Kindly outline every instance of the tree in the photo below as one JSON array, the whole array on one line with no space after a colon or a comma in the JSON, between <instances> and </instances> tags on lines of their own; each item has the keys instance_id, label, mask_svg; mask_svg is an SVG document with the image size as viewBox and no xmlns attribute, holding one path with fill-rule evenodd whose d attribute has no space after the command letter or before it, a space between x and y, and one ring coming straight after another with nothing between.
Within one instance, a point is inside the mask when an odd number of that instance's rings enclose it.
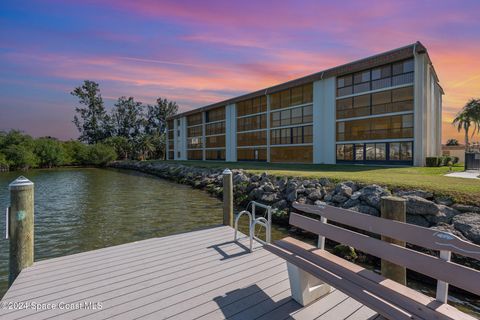
<instances>
[{"instance_id":1,"label":"tree","mask_svg":"<svg viewBox=\"0 0 480 320\"><path fill-rule=\"evenodd\" d=\"M147 105L147 110L145 132L153 137L153 141L158 144L156 144L156 150L155 155L162 159L164 159L166 151L165 136L166 135L167 121L168 118L174 115L178 112L178 106L175 101L170 101L166 99L158 98L155 105Z\"/></svg>"},{"instance_id":2,"label":"tree","mask_svg":"<svg viewBox=\"0 0 480 320\"><path fill-rule=\"evenodd\" d=\"M458 146L459 144L458 140L456 139L452 139L454 138L447 140L446 145L449 146Z\"/></svg>"},{"instance_id":3,"label":"tree","mask_svg":"<svg viewBox=\"0 0 480 320\"><path fill-rule=\"evenodd\" d=\"M144 160L148 158L150 154L154 152L156 148L154 144L154 142L153 135L143 134L139 137L139 138L136 144L137 153L138 153L140 160Z\"/></svg>"},{"instance_id":4,"label":"tree","mask_svg":"<svg viewBox=\"0 0 480 320\"><path fill-rule=\"evenodd\" d=\"M133 148L132 144L126 137L118 136L112 136L114 137L107 138L104 142L105 144L110 146L114 148L117 154L120 159L127 160L132 153L133 152Z\"/></svg>"},{"instance_id":5,"label":"tree","mask_svg":"<svg viewBox=\"0 0 480 320\"><path fill-rule=\"evenodd\" d=\"M9 165L15 169L23 170L27 170L38 165L38 160L33 152L27 145L23 144L12 144L7 147L4 152Z\"/></svg>"},{"instance_id":6,"label":"tree","mask_svg":"<svg viewBox=\"0 0 480 320\"><path fill-rule=\"evenodd\" d=\"M59 166L63 164L65 159L65 154L60 142L57 140L50 138L41 138L36 140L35 141L34 152L38 160L40 166L43 167L51 168L55 166Z\"/></svg>"},{"instance_id":7,"label":"tree","mask_svg":"<svg viewBox=\"0 0 480 320\"><path fill-rule=\"evenodd\" d=\"M97 144L89 146L88 164L99 166L104 166L108 163L117 159L117 155L113 147L101 143L97 143Z\"/></svg>"},{"instance_id":8,"label":"tree","mask_svg":"<svg viewBox=\"0 0 480 320\"><path fill-rule=\"evenodd\" d=\"M143 123L143 106L141 102L135 101L133 97L126 98L125 96L121 96L117 101L112 111L112 115L111 117L113 125L114 132L116 136L124 137L130 141L135 140L139 136L142 131Z\"/></svg>"},{"instance_id":9,"label":"tree","mask_svg":"<svg viewBox=\"0 0 480 320\"><path fill-rule=\"evenodd\" d=\"M79 131L80 135L79 140L83 141L89 144L93 144L101 141L110 135L110 120L104 106L102 97L100 93L99 84L93 81L85 80L82 86L76 88L70 93L74 96L78 97L80 105L84 107L76 107L75 110L77 114L74 118L73 122Z\"/></svg>"},{"instance_id":10,"label":"tree","mask_svg":"<svg viewBox=\"0 0 480 320\"><path fill-rule=\"evenodd\" d=\"M467 150L469 147L469 132L472 128L472 138L476 133L480 132L480 99L470 99L467 103L457 115L455 119L451 122L457 127L458 133L463 129L465 132L465 143Z\"/></svg>"},{"instance_id":11,"label":"tree","mask_svg":"<svg viewBox=\"0 0 480 320\"><path fill-rule=\"evenodd\" d=\"M64 164L73 165L80 165L87 164L88 160L89 152L88 145L79 141L75 140L71 140L62 143L62 147L64 151Z\"/></svg>"},{"instance_id":12,"label":"tree","mask_svg":"<svg viewBox=\"0 0 480 320\"><path fill-rule=\"evenodd\" d=\"M147 108L146 126L145 129L146 133L151 134L155 133L164 134L166 131L167 119L174 115L178 112L178 106L175 101L170 101L166 99L158 98L155 105L148 105Z\"/></svg>"}]
</instances>

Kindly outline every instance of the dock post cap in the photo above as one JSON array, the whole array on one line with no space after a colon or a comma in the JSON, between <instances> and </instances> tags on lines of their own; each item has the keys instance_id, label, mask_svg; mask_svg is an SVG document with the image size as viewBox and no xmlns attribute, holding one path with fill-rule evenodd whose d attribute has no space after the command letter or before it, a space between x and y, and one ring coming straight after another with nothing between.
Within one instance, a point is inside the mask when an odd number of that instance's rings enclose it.
<instances>
[{"instance_id":1,"label":"dock post cap","mask_svg":"<svg viewBox=\"0 0 480 320\"><path fill-rule=\"evenodd\" d=\"M395 196L383 196L382 195L381 200L391 201L400 202L406 202L406 199L401 197Z\"/></svg>"},{"instance_id":2,"label":"dock post cap","mask_svg":"<svg viewBox=\"0 0 480 320\"><path fill-rule=\"evenodd\" d=\"M222 173L224 175L228 174L232 174L232 171L230 169L226 168Z\"/></svg>"},{"instance_id":3,"label":"dock post cap","mask_svg":"<svg viewBox=\"0 0 480 320\"><path fill-rule=\"evenodd\" d=\"M19 177L9 184L9 189L15 188L18 187L32 186L35 184L24 176L19 176Z\"/></svg>"}]
</instances>

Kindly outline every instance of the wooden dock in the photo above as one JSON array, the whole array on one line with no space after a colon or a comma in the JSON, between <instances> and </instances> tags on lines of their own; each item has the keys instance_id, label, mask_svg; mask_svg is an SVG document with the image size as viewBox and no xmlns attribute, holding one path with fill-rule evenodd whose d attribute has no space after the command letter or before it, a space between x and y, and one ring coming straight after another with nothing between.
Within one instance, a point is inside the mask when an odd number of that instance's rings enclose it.
<instances>
[{"instance_id":1,"label":"wooden dock","mask_svg":"<svg viewBox=\"0 0 480 320\"><path fill-rule=\"evenodd\" d=\"M0 310L0 319L123 319L276 319L375 319L379 316L375 312L337 290L303 308L291 298L289 283L285 261L261 248L259 243L253 253L248 253L247 238L233 243L233 229L225 225L202 230L159 238L155 238L38 262L31 267L24 269L3 298Z\"/></svg>"}]
</instances>

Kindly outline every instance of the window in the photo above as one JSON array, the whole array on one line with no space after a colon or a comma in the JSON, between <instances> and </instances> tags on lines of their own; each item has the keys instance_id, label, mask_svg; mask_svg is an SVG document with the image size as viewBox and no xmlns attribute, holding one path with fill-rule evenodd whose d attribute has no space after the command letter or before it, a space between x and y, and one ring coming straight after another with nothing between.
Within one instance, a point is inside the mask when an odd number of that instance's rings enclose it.
<instances>
[{"instance_id":1,"label":"window","mask_svg":"<svg viewBox=\"0 0 480 320\"><path fill-rule=\"evenodd\" d=\"M389 148L389 160L399 160L401 159L400 154L400 143L390 143Z\"/></svg>"},{"instance_id":2,"label":"window","mask_svg":"<svg viewBox=\"0 0 480 320\"><path fill-rule=\"evenodd\" d=\"M364 159L364 145L362 144L359 144L355 145L355 160L359 161L363 161Z\"/></svg>"},{"instance_id":3,"label":"window","mask_svg":"<svg viewBox=\"0 0 480 320\"><path fill-rule=\"evenodd\" d=\"M414 99L413 94L413 87L404 87L406 88L401 88L390 91L392 92L392 102L404 101L408 100L412 100Z\"/></svg>"},{"instance_id":4,"label":"window","mask_svg":"<svg viewBox=\"0 0 480 320\"><path fill-rule=\"evenodd\" d=\"M202 124L202 113L197 113L192 115L191 115L187 117L187 125L190 126Z\"/></svg>"},{"instance_id":5,"label":"window","mask_svg":"<svg viewBox=\"0 0 480 320\"><path fill-rule=\"evenodd\" d=\"M375 160L375 144L366 144L366 160Z\"/></svg>"},{"instance_id":6,"label":"window","mask_svg":"<svg viewBox=\"0 0 480 320\"><path fill-rule=\"evenodd\" d=\"M254 114L258 113L265 112L267 108L266 109L267 103L266 96L262 96L252 99L250 99L242 101L236 103L237 115L238 116L244 116L250 114Z\"/></svg>"},{"instance_id":7,"label":"window","mask_svg":"<svg viewBox=\"0 0 480 320\"><path fill-rule=\"evenodd\" d=\"M311 105L309 106L307 106L303 107L303 123L308 123L313 122L313 106Z\"/></svg>"},{"instance_id":8,"label":"window","mask_svg":"<svg viewBox=\"0 0 480 320\"><path fill-rule=\"evenodd\" d=\"M280 93L280 100L281 108L285 108L290 106L290 90L285 90Z\"/></svg>"},{"instance_id":9,"label":"window","mask_svg":"<svg viewBox=\"0 0 480 320\"><path fill-rule=\"evenodd\" d=\"M313 126L302 126L300 127L296 127L279 129L275 129L271 131L271 142L270 140L271 145L288 144L297 144L312 143L313 130Z\"/></svg>"},{"instance_id":10,"label":"window","mask_svg":"<svg viewBox=\"0 0 480 320\"><path fill-rule=\"evenodd\" d=\"M412 142L402 142L401 145L400 153L401 155L401 160L412 161L413 159L413 146Z\"/></svg>"},{"instance_id":11,"label":"window","mask_svg":"<svg viewBox=\"0 0 480 320\"><path fill-rule=\"evenodd\" d=\"M364 92L372 90L376 90L399 85L413 83L413 79L414 63L413 59L410 59L398 62L351 74L343 76L337 78L337 97Z\"/></svg>"},{"instance_id":12,"label":"window","mask_svg":"<svg viewBox=\"0 0 480 320\"><path fill-rule=\"evenodd\" d=\"M237 145L240 146L251 146L262 145L266 145L266 132L267 131L263 130L261 131L238 133L237 136Z\"/></svg>"},{"instance_id":13,"label":"window","mask_svg":"<svg viewBox=\"0 0 480 320\"><path fill-rule=\"evenodd\" d=\"M375 146L375 160L380 161L386 160L386 144L384 143L376 143Z\"/></svg>"},{"instance_id":14,"label":"window","mask_svg":"<svg viewBox=\"0 0 480 320\"><path fill-rule=\"evenodd\" d=\"M262 129L266 128L266 114L262 114L260 115L245 117L237 119L237 131L246 131L253 130Z\"/></svg>"},{"instance_id":15,"label":"window","mask_svg":"<svg viewBox=\"0 0 480 320\"><path fill-rule=\"evenodd\" d=\"M207 135L225 134L225 123L223 120L222 122L218 122L209 124L207 124L205 128L206 134Z\"/></svg>"},{"instance_id":16,"label":"window","mask_svg":"<svg viewBox=\"0 0 480 320\"><path fill-rule=\"evenodd\" d=\"M206 122L212 122L222 120L226 119L225 118L225 107L221 107L215 109L209 110L205 112Z\"/></svg>"},{"instance_id":17,"label":"window","mask_svg":"<svg viewBox=\"0 0 480 320\"><path fill-rule=\"evenodd\" d=\"M237 151L237 159L240 161L266 161L267 159L267 152L265 148L238 148Z\"/></svg>"},{"instance_id":18,"label":"window","mask_svg":"<svg viewBox=\"0 0 480 320\"><path fill-rule=\"evenodd\" d=\"M271 127L287 126L292 125L306 123L310 123L313 121L312 112L313 110L311 104L310 106L300 107L281 111L273 112L271 114Z\"/></svg>"},{"instance_id":19,"label":"window","mask_svg":"<svg viewBox=\"0 0 480 320\"><path fill-rule=\"evenodd\" d=\"M301 87L296 87L291 89L291 103L293 106L302 104L303 102L303 87L299 86Z\"/></svg>"},{"instance_id":20,"label":"window","mask_svg":"<svg viewBox=\"0 0 480 320\"><path fill-rule=\"evenodd\" d=\"M337 150L337 160L341 160L352 161L353 159L353 145L351 144L341 144L343 145L338 145L336 146Z\"/></svg>"},{"instance_id":21,"label":"window","mask_svg":"<svg viewBox=\"0 0 480 320\"><path fill-rule=\"evenodd\" d=\"M281 111L281 126L291 125L291 110L284 110L286 111Z\"/></svg>"},{"instance_id":22,"label":"window","mask_svg":"<svg viewBox=\"0 0 480 320\"><path fill-rule=\"evenodd\" d=\"M302 108L296 108L291 110L291 124L301 124L303 120L302 119Z\"/></svg>"},{"instance_id":23,"label":"window","mask_svg":"<svg viewBox=\"0 0 480 320\"><path fill-rule=\"evenodd\" d=\"M270 95L270 109L273 110L302 104L311 103L313 100L313 82L308 84L287 89Z\"/></svg>"}]
</instances>

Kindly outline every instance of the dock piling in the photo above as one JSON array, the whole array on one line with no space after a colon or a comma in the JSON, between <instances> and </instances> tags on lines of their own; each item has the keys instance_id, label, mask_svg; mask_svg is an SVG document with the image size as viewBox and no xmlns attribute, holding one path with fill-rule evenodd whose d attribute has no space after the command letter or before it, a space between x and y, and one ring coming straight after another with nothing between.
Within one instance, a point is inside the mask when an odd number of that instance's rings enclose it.
<instances>
[{"instance_id":1,"label":"dock piling","mask_svg":"<svg viewBox=\"0 0 480 320\"><path fill-rule=\"evenodd\" d=\"M381 217L387 219L399 221L405 224L406 220L406 200L402 198L398 197L389 196L387 197L381 197ZM406 268L392 263L388 261L381 259L381 272L383 276L406 286ZM385 236L381 236L382 240L391 243L405 247L405 242L394 239Z\"/></svg>"},{"instance_id":2,"label":"dock piling","mask_svg":"<svg viewBox=\"0 0 480 320\"><path fill-rule=\"evenodd\" d=\"M8 223L8 236L10 244L9 267L9 286L11 286L18 275L20 274L21 270L32 265L34 261L34 183L21 175L9 185L10 195L10 205Z\"/></svg>"},{"instance_id":3,"label":"dock piling","mask_svg":"<svg viewBox=\"0 0 480 320\"><path fill-rule=\"evenodd\" d=\"M229 226L233 227L234 223L233 222L233 180L232 175L233 177L232 171L227 168L222 172L223 178L223 224Z\"/></svg>"}]
</instances>

